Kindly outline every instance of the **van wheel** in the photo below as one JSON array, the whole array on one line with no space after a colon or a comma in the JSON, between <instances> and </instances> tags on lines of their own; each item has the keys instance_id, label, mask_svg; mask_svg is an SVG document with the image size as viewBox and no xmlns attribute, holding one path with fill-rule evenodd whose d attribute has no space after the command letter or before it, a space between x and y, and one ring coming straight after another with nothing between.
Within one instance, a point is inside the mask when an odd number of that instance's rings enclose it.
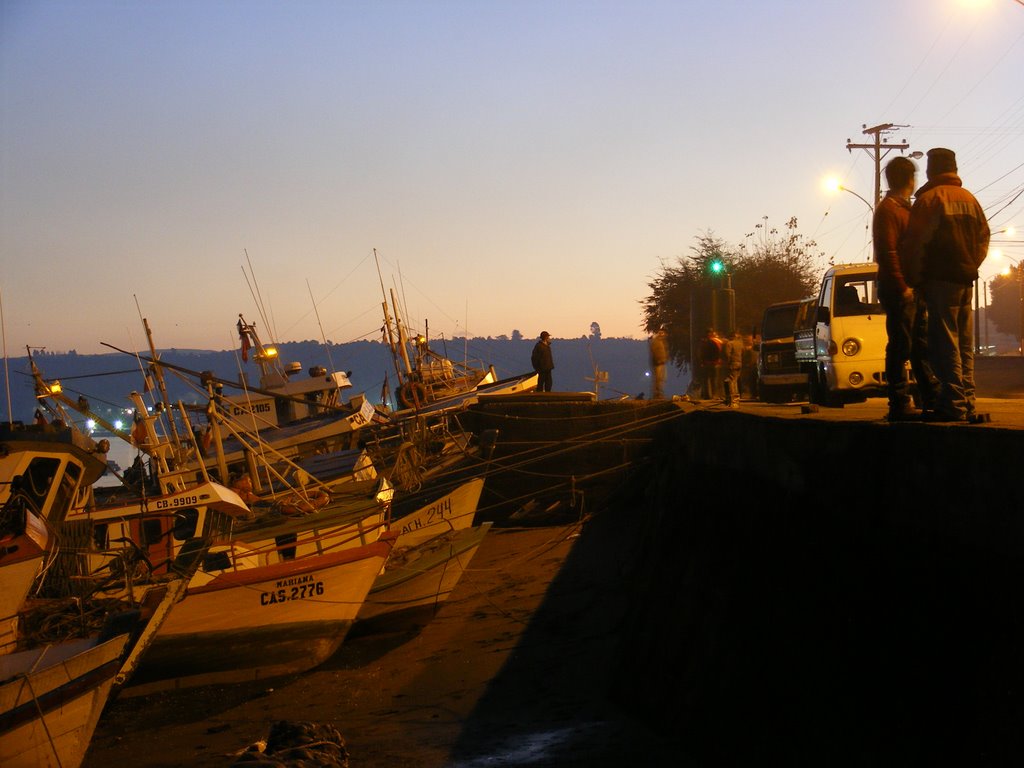
<instances>
[{"instance_id":1,"label":"van wheel","mask_svg":"<svg viewBox=\"0 0 1024 768\"><path fill-rule=\"evenodd\" d=\"M842 408L844 404L842 397L830 392L827 386L824 373L819 366L816 370L808 374L809 384L809 399L811 403L817 404L825 407L836 408Z\"/></svg>"},{"instance_id":2,"label":"van wheel","mask_svg":"<svg viewBox=\"0 0 1024 768\"><path fill-rule=\"evenodd\" d=\"M828 385L825 380L825 372L818 366L817 378L818 394L817 404L826 408L843 408L843 397L828 389Z\"/></svg>"},{"instance_id":3,"label":"van wheel","mask_svg":"<svg viewBox=\"0 0 1024 768\"><path fill-rule=\"evenodd\" d=\"M821 380L818 370L816 368L808 372L808 401L813 404L824 405L823 396L824 389Z\"/></svg>"}]
</instances>

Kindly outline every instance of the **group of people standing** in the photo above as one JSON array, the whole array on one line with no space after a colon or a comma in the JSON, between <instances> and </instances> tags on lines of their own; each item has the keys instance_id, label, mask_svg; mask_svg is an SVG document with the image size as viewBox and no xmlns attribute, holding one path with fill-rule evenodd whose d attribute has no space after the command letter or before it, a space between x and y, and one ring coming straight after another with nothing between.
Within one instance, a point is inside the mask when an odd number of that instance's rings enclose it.
<instances>
[{"instance_id":1,"label":"group of people standing","mask_svg":"<svg viewBox=\"0 0 1024 768\"><path fill-rule=\"evenodd\" d=\"M990 229L984 211L974 196L961 185L954 151L936 147L927 153L926 182L916 193L916 167L911 159L900 156L889 162L884 170L889 191L875 209L873 224L874 259L878 265L879 300L886 312L886 373L889 403L888 419L895 421L922 419L943 422L972 422L980 420L975 401L973 320L971 304L972 287L989 249ZM909 361L917 387L919 408L913 402L906 367Z\"/></svg>"},{"instance_id":2,"label":"group of people standing","mask_svg":"<svg viewBox=\"0 0 1024 768\"><path fill-rule=\"evenodd\" d=\"M721 393L726 407L738 408L741 395L744 391L753 397L753 379L756 363L756 348L753 337L743 337L739 330L734 329L726 340L720 337L713 327L708 327L698 349L699 363L701 373L700 392L701 399L714 399Z\"/></svg>"}]
</instances>

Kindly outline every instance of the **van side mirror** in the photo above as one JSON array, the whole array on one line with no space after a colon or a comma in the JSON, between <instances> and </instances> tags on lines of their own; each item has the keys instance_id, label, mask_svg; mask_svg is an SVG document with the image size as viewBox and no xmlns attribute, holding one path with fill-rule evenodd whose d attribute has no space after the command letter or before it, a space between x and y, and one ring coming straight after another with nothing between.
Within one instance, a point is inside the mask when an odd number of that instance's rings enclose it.
<instances>
[{"instance_id":1,"label":"van side mirror","mask_svg":"<svg viewBox=\"0 0 1024 768\"><path fill-rule=\"evenodd\" d=\"M830 324L830 311L828 307L819 305L817 309L817 322L825 324Z\"/></svg>"}]
</instances>

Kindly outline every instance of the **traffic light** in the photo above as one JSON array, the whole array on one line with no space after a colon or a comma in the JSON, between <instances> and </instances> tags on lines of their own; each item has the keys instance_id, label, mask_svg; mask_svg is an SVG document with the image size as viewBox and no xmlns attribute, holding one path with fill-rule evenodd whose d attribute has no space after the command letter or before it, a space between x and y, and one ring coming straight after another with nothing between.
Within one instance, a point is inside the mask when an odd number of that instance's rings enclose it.
<instances>
[{"instance_id":1,"label":"traffic light","mask_svg":"<svg viewBox=\"0 0 1024 768\"><path fill-rule=\"evenodd\" d=\"M724 265L721 259L716 257L709 262L708 268L711 274L716 275L721 274L724 270Z\"/></svg>"}]
</instances>

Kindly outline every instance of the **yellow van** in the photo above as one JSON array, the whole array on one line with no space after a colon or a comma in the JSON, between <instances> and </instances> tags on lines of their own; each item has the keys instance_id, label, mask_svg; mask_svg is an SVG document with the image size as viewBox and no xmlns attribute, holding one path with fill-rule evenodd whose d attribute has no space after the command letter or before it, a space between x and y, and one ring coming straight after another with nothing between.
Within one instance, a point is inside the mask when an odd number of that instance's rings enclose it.
<instances>
[{"instance_id":1,"label":"yellow van","mask_svg":"<svg viewBox=\"0 0 1024 768\"><path fill-rule=\"evenodd\" d=\"M841 406L848 402L860 402L869 397L886 397L885 350L887 342L886 317L877 295L877 266L874 262L833 266L824 275L819 293L816 312L809 312L807 322L795 331L795 355L801 370L808 375L809 397L811 402L829 406Z\"/></svg>"}]
</instances>

